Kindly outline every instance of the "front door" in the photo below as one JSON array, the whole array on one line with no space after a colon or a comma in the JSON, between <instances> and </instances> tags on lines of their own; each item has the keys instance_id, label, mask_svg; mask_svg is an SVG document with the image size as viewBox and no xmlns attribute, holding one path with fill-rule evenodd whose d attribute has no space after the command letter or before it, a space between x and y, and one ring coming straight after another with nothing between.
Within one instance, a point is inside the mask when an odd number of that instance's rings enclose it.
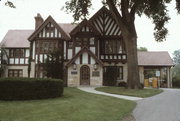
<instances>
[{"instance_id":1,"label":"front door","mask_svg":"<svg viewBox=\"0 0 180 121\"><path fill-rule=\"evenodd\" d=\"M81 67L80 70L80 85L90 85L90 70L88 66L85 65Z\"/></svg>"},{"instance_id":2,"label":"front door","mask_svg":"<svg viewBox=\"0 0 180 121\"><path fill-rule=\"evenodd\" d=\"M118 75L118 67L116 66L105 66L103 70L104 70L103 75L103 79L104 77L103 81L103 85L106 86L115 86L116 84L117 79Z\"/></svg>"}]
</instances>

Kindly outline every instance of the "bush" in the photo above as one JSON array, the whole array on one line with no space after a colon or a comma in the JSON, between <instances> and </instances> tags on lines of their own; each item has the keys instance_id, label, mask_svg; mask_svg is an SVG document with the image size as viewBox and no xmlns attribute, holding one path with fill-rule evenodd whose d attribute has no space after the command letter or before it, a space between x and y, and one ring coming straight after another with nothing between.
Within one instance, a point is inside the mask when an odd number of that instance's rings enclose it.
<instances>
[{"instance_id":1,"label":"bush","mask_svg":"<svg viewBox=\"0 0 180 121\"><path fill-rule=\"evenodd\" d=\"M42 99L59 97L63 95L63 82L62 80L54 79L45 79L27 78L1 78L0 81L0 99L3 100L25 100Z\"/></svg>"},{"instance_id":2,"label":"bush","mask_svg":"<svg viewBox=\"0 0 180 121\"><path fill-rule=\"evenodd\" d=\"M124 82L119 82L118 86L121 87L126 87L127 85L127 83L123 81Z\"/></svg>"},{"instance_id":3,"label":"bush","mask_svg":"<svg viewBox=\"0 0 180 121\"><path fill-rule=\"evenodd\" d=\"M173 86L174 87L178 88L176 87L180 88L180 77L174 77L173 80L173 84L172 82Z\"/></svg>"},{"instance_id":4,"label":"bush","mask_svg":"<svg viewBox=\"0 0 180 121\"><path fill-rule=\"evenodd\" d=\"M144 89L144 84L142 83L140 83L142 89Z\"/></svg>"}]
</instances>

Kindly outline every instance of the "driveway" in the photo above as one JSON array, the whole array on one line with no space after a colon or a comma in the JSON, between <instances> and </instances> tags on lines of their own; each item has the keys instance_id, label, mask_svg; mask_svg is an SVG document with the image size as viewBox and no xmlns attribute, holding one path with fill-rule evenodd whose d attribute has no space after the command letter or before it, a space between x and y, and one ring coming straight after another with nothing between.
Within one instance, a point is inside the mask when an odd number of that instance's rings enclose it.
<instances>
[{"instance_id":1,"label":"driveway","mask_svg":"<svg viewBox=\"0 0 180 121\"><path fill-rule=\"evenodd\" d=\"M137 121L180 121L180 89L164 89L163 88L164 92L160 94L149 98L145 98L141 100L137 101L137 107L134 109L133 114L136 120Z\"/></svg>"}]
</instances>

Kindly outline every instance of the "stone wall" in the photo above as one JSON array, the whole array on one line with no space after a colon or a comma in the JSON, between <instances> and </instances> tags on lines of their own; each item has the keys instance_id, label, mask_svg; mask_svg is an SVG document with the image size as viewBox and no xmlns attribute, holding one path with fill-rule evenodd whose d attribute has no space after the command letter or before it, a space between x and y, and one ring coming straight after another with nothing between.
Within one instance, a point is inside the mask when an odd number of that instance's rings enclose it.
<instances>
[{"instance_id":1,"label":"stone wall","mask_svg":"<svg viewBox=\"0 0 180 121\"><path fill-rule=\"evenodd\" d=\"M77 64L77 67L75 71L73 68L73 66L68 67L68 72L67 83L69 87L73 87L80 86L80 70L81 66L85 65L89 66L90 70L90 86L100 86L102 85L103 77L103 70L101 66L100 65L96 71L99 71L99 77L93 77L92 74L94 70L94 66L93 68L94 65L86 64L81 65L83 64Z\"/></svg>"},{"instance_id":2,"label":"stone wall","mask_svg":"<svg viewBox=\"0 0 180 121\"><path fill-rule=\"evenodd\" d=\"M144 84L144 67L139 67L139 71L140 83Z\"/></svg>"},{"instance_id":3,"label":"stone wall","mask_svg":"<svg viewBox=\"0 0 180 121\"><path fill-rule=\"evenodd\" d=\"M8 70L11 69L22 69L23 71L23 77L28 77L28 66L7 66L7 68L5 72L5 77L8 77Z\"/></svg>"}]
</instances>

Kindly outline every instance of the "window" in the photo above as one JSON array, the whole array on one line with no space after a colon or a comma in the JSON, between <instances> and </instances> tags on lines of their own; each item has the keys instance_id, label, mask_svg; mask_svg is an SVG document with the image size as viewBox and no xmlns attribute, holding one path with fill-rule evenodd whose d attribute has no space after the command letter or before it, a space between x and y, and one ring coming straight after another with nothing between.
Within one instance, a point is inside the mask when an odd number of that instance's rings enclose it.
<instances>
[{"instance_id":1,"label":"window","mask_svg":"<svg viewBox=\"0 0 180 121\"><path fill-rule=\"evenodd\" d=\"M10 57L24 57L24 49L10 49L10 55L9 53Z\"/></svg>"},{"instance_id":2,"label":"window","mask_svg":"<svg viewBox=\"0 0 180 121\"><path fill-rule=\"evenodd\" d=\"M118 54L123 53L122 42L121 40L105 40L104 44L105 52L104 50L105 54Z\"/></svg>"},{"instance_id":3,"label":"window","mask_svg":"<svg viewBox=\"0 0 180 121\"><path fill-rule=\"evenodd\" d=\"M69 41L68 44L68 48L72 48L73 46L73 42Z\"/></svg>"},{"instance_id":4,"label":"window","mask_svg":"<svg viewBox=\"0 0 180 121\"><path fill-rule=\"evenodd\" d=\"M23 77L23 70L21 69L9 69L8 72L8 77Z\"/></svg>"},{"instance_id":5,"label":"window","mask_svg":"<svg viewBox=\"0 0 180 121\"><path fill-rule=\"evenodd\" d=\"M90 37L90 45L94 45L95 42L93 41L95 40L93 36L91 39Z\"/></svg>"},{"instance_id":6,"label":"window","mask_svg":"<svg viewBox=\"0 0 180 121\"><path fill-rule=\"evenodd\" d=\"M57 47L58 44L55 42L50 42L46 41L44 42L39 42L39 44L37 43L36 47L37 51L39 48L39 53L49 53L50 51L54 51Z\"/></svg>"},{"instance_id":7,"label":"window","mask_svg":"<svg viewBox=\"0 0 180 121\"><path fill-rule=\"evenodd\" d=\"M52 27L46 27L47 32L51 32L49 33L54 32L52 31L56 28Z\"/></svg>"}]
</instances>

